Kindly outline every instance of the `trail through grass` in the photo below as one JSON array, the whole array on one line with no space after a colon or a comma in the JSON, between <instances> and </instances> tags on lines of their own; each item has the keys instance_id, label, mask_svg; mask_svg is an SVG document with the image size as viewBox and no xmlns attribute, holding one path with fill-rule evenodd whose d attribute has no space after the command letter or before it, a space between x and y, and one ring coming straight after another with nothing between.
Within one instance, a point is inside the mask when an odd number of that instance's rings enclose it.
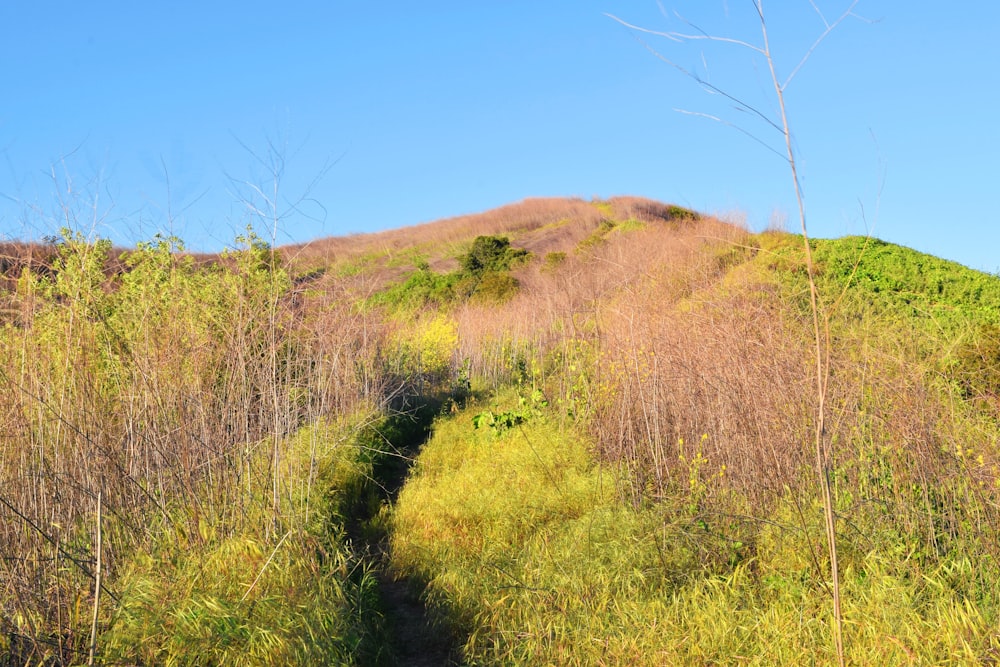
<instances>
[{"instance_id":1,"label":"trail through grass","mask_svg":"<svg viewBox=\"0 0 1000 667\"><path fill-rule=\"evenodd\" d=\"M428 582L427 599L466 638L463 658L473 665L534 664L581 665L826 664L835 661L827 618L827 593L809 552L821 519L818 499L781 500L768 516L753 518L734 511L710 514L697 510L697 496L705 490L683 483L657 502L623 503L617 487L624 474L594 460L577 426L552 412L536 414L509 428L474 428L473 420L482 405L438 422L397 502L392 521L392 562L395 570ZM870 532L845 540L843 562L849 661L853 664L973 664L996 655L1000 597L987 583L999 569L987 558L976 565L956 554L931 564L904 547L899 535ZM517 399L509 392L490 407L493 414L515 408ZM801 525L800 509L809 525Z\"/></svg>"},{"instance_id":2,"label":"trail through grass","mask_svg":"<svg viewBox=\"0 0 1000 667\"><path fill-rule=\"evenodd\" d=\"M387 643L383 656L387 664L409 667L437 667L457 663L457 653L453 634L430 614L422 597L423 587L419 581L392 571L389 561L389 535L387 531L386 519L403 485L413 459L428 437L437 402L423 402L415 408L403 411L385 420L379 428L368 433L372 449L378 452L371 473L347 522L347 534L370 565L376 582L379 603L383 616Z\"/></svg>"}]
</instances>

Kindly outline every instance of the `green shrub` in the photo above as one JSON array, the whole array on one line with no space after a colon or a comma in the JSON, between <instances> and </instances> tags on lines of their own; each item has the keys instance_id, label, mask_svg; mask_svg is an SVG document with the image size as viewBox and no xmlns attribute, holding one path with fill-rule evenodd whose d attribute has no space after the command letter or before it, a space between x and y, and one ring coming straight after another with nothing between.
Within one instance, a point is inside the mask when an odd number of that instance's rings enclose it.
<instances>
[{"instance_id":1,"label":"green shrub","mask_svg":"<svg viewBox=\"0 0 1000 667\"><path fill-rule=\"evenodd\" d=\"M511 247L509 241L506 237L494 236L478 236L473 242L472 246L467 254L460 258L460 263L463 271L467 274L478 277L491 272L501 272L509 270L515 262L525 259L531 254L526 250Z\"/></svg>"},{"instance_id":2,"label":"green shrub","mask_svg":"<svg viewBox=\"0 0 1000 667\"><path fill-rule=\"evenodd\" d=\"M436 386L449 377L458 347L458 335L455 323L445 315L437 315L429 318L418 319L408 323L404 331L400 332L398 340L398 361L401 371L404 376L422 386L428 384Z\"/></svg>"},{"instance_id":3,"label":"green shrub","mask_svg":"<svg viewBox=\"0 0 1000 667\"><path fill-rule=\"evenodd\" d=\"M611 219L607 218L601 220L596 230L578 243L576 248L578 252L590 250L599 245L604 243L609 233L616 228L617 222Z\"/></svg>"},{"instance_id":4,"label":"green shrub","mask_svg":"<svg viewBox=\"0 0 1000 667\"><path fill-rule=\"evenodd\" d=\"M408 276L404 281L376 294L371 298L370 303L398 310L415 310L429 306L443 306L455 301L461 292L462 275L456 272L440 275L424 265Z\"/></svg>"},{"instance_id":5,"label":"green shrub","mask_svg":"<svg viewBox=\"0 0 1000 667\"><path fill-rule=\"evenodd\" d=\"M683 207L675 205L670 205L667 209L667 215L670 220L689 221L696 221L700 219L700 215L698 213Z\"/></svg>"},{"instance_id":6,"label":"green shrub","mask_svg":"<svg viewBox=\"0 0 1000 667\"><path fill-rule=\"evenodd\" d=\"M516 294L519 288L519 283L517 279L506 273L487 273L480 280L476 286L472 296L477 300L489 304L500 304L506 302Z\"/></svg>"},{"instance_id":7,"label":"green shrub","mask_svg":"<svg viewBox=\"0 0 1000 667\"><path fill-rule=\"evenodd\" d=\"M432 271L424 260L418 263L417 270L404 280L373 296L368 303L385 306L401 311L411 311L433 306L446 306L454 302L474 297L486 303L495 304L504 302L515 294L519 286L518 281L506 273L513 266L530 258L530 253L525 249L512 248L507 237L480 236L475 239L469 252L459 257L461 269L445 274L439 274Z\"/></svg>"}]
</instances>

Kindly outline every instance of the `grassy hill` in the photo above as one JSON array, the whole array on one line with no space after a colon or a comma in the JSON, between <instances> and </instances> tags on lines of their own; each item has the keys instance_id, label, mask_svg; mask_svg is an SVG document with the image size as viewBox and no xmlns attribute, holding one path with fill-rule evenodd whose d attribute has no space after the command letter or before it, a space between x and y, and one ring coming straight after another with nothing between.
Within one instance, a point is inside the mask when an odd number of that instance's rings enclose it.
<instances>
[{"instance_id":1,"label":"grassy hill","mask_svg":"<svg viewBox=\"0 0 1000 667\"><path fill-rule=\"evenodd\" d=\"M271 248L250 232L220 257L189 256L175 239L160 238L126 251L67 232L52 243L4 247L0 377L8 389L0 399L0 564L0 651L19 664L100 662L158 664L416 664L411 614L427 615L443 643L436 659L475 664L814 664L834 661L829 576L812 443L816 402L811 315L801 237L778 232L755 233L681 208L634 197L603 201L543 199L405 229ZM813 240L824 326L831 332L828 420L848 659L854 664L981 663L998 658L998 441L1000 409L1000 279L876 239ZM409 595L427 607L408 612L398 598Z\"/></svg>"}]
</instances>

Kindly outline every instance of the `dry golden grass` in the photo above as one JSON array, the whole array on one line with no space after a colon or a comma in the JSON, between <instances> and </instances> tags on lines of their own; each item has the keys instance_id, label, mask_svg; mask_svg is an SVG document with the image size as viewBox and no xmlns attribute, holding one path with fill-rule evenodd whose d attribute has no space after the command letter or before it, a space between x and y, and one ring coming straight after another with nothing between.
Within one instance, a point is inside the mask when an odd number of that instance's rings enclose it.
<instances>
[{"instance_id":1,"label":"dry golden grass","mask_svg":"<svg viewBox=\"0 0 1000 667\"><path fill-rule=\"evenodd\" d=\"M280 251L295 266L306 270L318 267L332 267L368 256L377 256L390 265L399 253L408 254L415 248L428 255L431 264L452 258L447 254L479 235L505 235L519 240L518 245L537 253L573 244L594 229L603 219L655 221L672 220L675 214L668 205L638 197L616 197L605 201L590 202L569 198L534 198L481 213L459 216L438 221L379 232L321 239L309 243L283 246ZM574 222L568 237L565 230L559 231L559 222Z\"/></svg>"}]
</instances>

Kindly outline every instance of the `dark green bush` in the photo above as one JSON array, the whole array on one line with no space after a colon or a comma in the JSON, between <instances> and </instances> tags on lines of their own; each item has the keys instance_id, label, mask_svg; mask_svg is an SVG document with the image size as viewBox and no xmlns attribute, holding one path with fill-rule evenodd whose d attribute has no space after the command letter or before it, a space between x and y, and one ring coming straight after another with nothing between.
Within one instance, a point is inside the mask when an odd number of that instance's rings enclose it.
<instances>
[{"instance_id":1,"label":"dark green bush","mask_svg":"<svg viewBox=\"0 0 1000 667\"><path fill-rule=\"evenodd\" d=\"M700 215L697 213L686 208L675 205L670 205L667 209L667 213L670 220L693 221L700 219Z\"/></svg>"},{"instance_id":2,"label":"dark green bush","mask_svg":"<svg viewBox=\"0 0 1000 667\"><path fill-rule=\"evenodd\" d=\"M462 277L458 271L446 274L438 274L425 267L421 267L401 283L397 283L386 290L377 294L371 299L374 304L398 308L411 309L419 308L431 304L443 305L454 301L461 292L460 284Z\"/></svg>"},{"instance_id":3,"label":"dark green bush","mask_svg":"<svg viewBox=\"0 0 1000 667\"><path fill-rule=\"evenodd\" d=\"M475 239L469 252L459 258L461 269L445 274L434 273L425 261L418 263L417 270L405 280L374 296L370 303L401 309L411 310L430 305L446 305L453 302L470 298L476 298L489 303L500 303L509 299L519 289L518 281L506 273L513 265L530 257L528 250L511 247L507 237L480 236Z\"/></svg>"},{"instance_id":4,"label":"dark green bush","mask_svg":"<svg viewBox=\"0 0 1000 667\"><path fill-rule=\"evenodd\" d=\"M510 241L506 237L492 236L480 236L475 239L469 252L460 259L462 270L466 273L478 277L490 272L501 272L509 270L514 262L527 258L530 254L527 250L510 247Z\"/></svg>"}]
</instances>

